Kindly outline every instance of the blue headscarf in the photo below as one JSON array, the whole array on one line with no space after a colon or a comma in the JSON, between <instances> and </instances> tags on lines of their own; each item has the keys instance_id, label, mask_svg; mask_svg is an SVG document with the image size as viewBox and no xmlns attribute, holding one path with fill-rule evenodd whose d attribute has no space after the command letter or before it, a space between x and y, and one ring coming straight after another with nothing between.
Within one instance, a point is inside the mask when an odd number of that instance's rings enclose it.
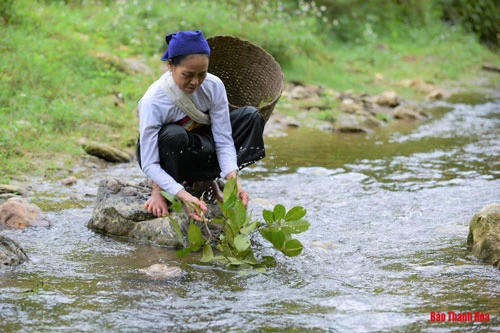
<instances>
[{"instance_id":1,"label":"blue headscarf","mask_svg":"<svg viewBox=\"0 0 500 333\"><path fill-rule=\"evenodd\" d=\"M210 55L210 48L201 30L194 31L181 31L176 33L168 34L165 39L168 45L168 49L167 50L162 57L161 60L166 61L171 58L178 56L192 54L206 54Z\"/></svg>"}]
</instances>

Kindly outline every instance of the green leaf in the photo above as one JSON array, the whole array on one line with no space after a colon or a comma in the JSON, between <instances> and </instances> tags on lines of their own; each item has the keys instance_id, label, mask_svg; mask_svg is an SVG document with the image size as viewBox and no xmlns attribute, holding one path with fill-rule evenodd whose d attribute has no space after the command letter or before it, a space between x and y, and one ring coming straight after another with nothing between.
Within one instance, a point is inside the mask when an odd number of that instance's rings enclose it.
<instances>
[{"instance_id":1,"label":"green leaf","mask_svg":"<svg viewBox=\"0 0 500 333\"><path fill-rule=\"evenodd\" d=\"M288 211L285 216L285 221L291 221L298 220L302 218L306 215L306 211L303 207L299 206L295 206Z\"/></svg>"},{"instance_id":2,"label":"green leaf","mask_svg":"<svg viewBox=\"0 0 500 333\"><path fill-rule=\"evenodd\" d=\"M307 231L309 228L310 224L307 220L303 219L299 219L301 220L295 220L288 222L284 222L281 226L282 229L287 232L297 234L297 233L301 233Z\"/></svg>"},{"instance_id":3,"label":"green leaf","mask_svg":"<svg viewBox=\"0 0 500 333\"><path fill-rule=\"evenodd\" d=\"M191 222L188 231L188 238L190 245L193 249L193 251L196 251L200 249L206 242L202 235L201 230L198 226Z\"/></svg>"},{"instance_id":4,"label":"green leaf","mask_svg":"<svg viewBox=\"0 0 500 333\"><path fill-rule=\"evenodd\" d=\"M245 207L241 200L238 199L234 206L227 211L228 220L227 222L230 227L232 235L237 235L240 229L247 221L247 212Z\"/></svg>"},{"instance_id":5,"label":"green leaf","mask_svg":"<svg viewBox=\"0 0 500 333\"><path fill-rule=\"evenodd\" d=\"M261 235L267 240L276 248L280 250L282 249L285 243L286 239L286 235L284 231L280 230L274 231L270 228L265 228L260 230Z\"/></svg>"},{"instance_id":6,"label":"green leaf","mask_svg":"<svg viewBox=\"0 0 500 333\"><path fill-rule=\"evenodd\" d=\"M245 235L249 235L250 234L261 225L260 224L258 221L254 221L256 222L251 223L240 229L240 233Z\"/></svg>"},{"instance_id":7,"label":"green leaf","mask_svg":"<svg viewBox=\"0 0 500 333\"><path fill-rule=\"evenodd\" d=\"M226 220L224 219L226 218L219 217L215 217L217 218L213 218L211 221L211 223L218 224L222 224L223 226Z\"/></svg>"},{"instance_id":8,"label":"green leaf","mask_svg":"<svg viewBox=\"0 0 500 333\"><path fill-rule=\"evenodd\" d=\"M224 187L223 196L223 203L219 204L224 215L227 216L232 208L239 200L238 196L237 195L237 184L236 179L232 178L234 179L229 179L226 183Z\"/></svg>"},{"instance_id":9,"label":"green leaf","mask_svg":"<svg viewBox=\"0 0 500 333\"><path fill-rule=\"evenodd\" d=\"M245 235L239 234L234 239L234 245L237 250L241 252L242 252L246 250L250 247L251 243L250 239Z\"/></svg>"},{"instance_id":10,"label":"green leaf","mask_svg":"<svg viewBox=\"0 0 500 333\"><path fill-rule=\"evenodd\" d=\"M230 265L242 265L245 263L241 261L234 257L230 257L232 256L228 257L227 256L227 260L228 260Z\"/></svg>"},{"instance_id":11,"label":"green leaf","mask_svg":"<svg viewBox=\"0 0 500 333\"><path fill-rule=\"evenodd\" d=\"M186 247L188 248L181 249L177 251L176 252L177 257L180 258L181 258L191 253L194 250L190 247Z\"/></svg>"},{"instance_id":12,"label":"green leaf","mask_svg":"<svg viewBox=\"0 0 500 333\"><path fill-rule=\"evenodd\" d=\"M272 211L268 210L263 210L263 217L267 224L270 225L274 222L273 213Z\"/></svg>"},{"instance_id":13,"label":"green leaf","mask_svg":"<svg viewBox=\"0 0 500 333\"><path fill-rule=\"evenodd\" d=\"M230 196L227 200L226 198L222 204L220 204L220 206L222 211L224 215L227 215L230 210L234 206L238 199L236 196Z\"/></svg>"},{"instance_id":14,"label":"green leaf","mask_svg":"<svg viewBox=\"0 0 500 333\"><path fill-rule=\"evenodd\" d=\"M161 194L170 202L178 201L175 196L167 192L163 191L161 191Z\"/></svg>"},{"instance_id":15,"label":"green leaf","mask_svg":"<svg viewBox=\"0 0 500 333\"><path fill-rule=\"evenodd\" d=\"M303 246L299 240L295 239L291 239L285 243L285 247L280 251L287 256L292 257L297 256L302 252L303 248Z\"/></svg>"},{"instance_id":16,"label":"green leaf","mask_svg":"<svg viewBox=\"0 0 500 333\"><path fill-rule=\"evenodd\" d=\"M219 262L223 264L229 264L229 260L225 257L221 255L216 255L218 256L214 256L213 261L215 261Z\"/></svg>"},{"instance_id":17,"label":"green leaf","mask_svg":"<svg viewBox=\"0 0 500 333\"><path fill-rule=\"evenodd\" d=\"M279 221L279 220L284 218L286 213L286 210L284 206L280 204L279 204L274 207L273 214L274 221Z\"/></svg>"},{"instance_id":18,"label":"green leaf","mask_svg":"<svg viewBox=\"0 0 500 333\"><path fill-rule=\"evenodd\" d=\"M177 222L171 217L169 217L169 219L171 223L174 230L175 231L179 241L182 244L184 240L184 239L183 235Z\"/></svg>"},{"instance_id":19,"label":"green leaf","mask_svg":"<svg viewBox=\"0 0 500 333\"><path fill-rule=\"evenodd\" d=\"M237 185L236 178L231 178L226 182L224 187L223 194L224 203L226 203L231 196L236 196L237 198Z\"/></svg>"},{"instance_id":20,"label":"green leaf","mask_svg":"<svg viewBox=\"0 0 500 333\"><path fill-rule=\"evenodd\" d=\"M276 259L274 257L270 256L263 256L262 259L262 265L266 267L276 267L277 265Z\"/></svg>"},{"instance_id":21,"label":"green leaf","mask_svg":"<svg viewBox=\"0 0 500 333\"><path fill-rule=\"evenodd\" d=\"M244 225L247 220L247 211L242 201L238 200L235 204L234 208L235 216L234 214L235 220L237 224L237 229L241 229L239 228Z\"/></svg>"},{"instance_id":22,"label":"green leaf","mask_svg":"<svg viewBox=\"0 0 500 333\"><path fill-rule=\"evenodd\" d=\"M228 212L225 227L225 236L230 239L234 238L239 232L239 227L238 223L234 222L236 219L235 213L233 209L230 209Z\"/></svg>"},{"instance_id":23,"label":"green leaf","mask_svg":"<svg viewBox=\"0 0 500 333\"><path fill-rule=\"evenodd\" d=\"M251 265L255 265L259 264L255 257L252 250L250 250L243 260L246 263Z\"/></svg>"},{"instance_id":24,"label":"green leaf","mask_svg":"<svg viewBox=\"0 0 500 333\"><path fill-rule=\"evenodd\" d=\"M214 260L214 254L210 244L206 243L203 247L203 254L201 259L199 260L202 262L208 262L212 261L213 258Z\"/></svg>"},{"instance_id":25,"label":"green leaf","mask_svg":"<svg viewBox=\"0 0 500 333\"><path fill-rule=\"evenodd\" d=\"M164 191L161 191L161 193L166 199L168 201L171 203L169 209L170 209L175 212L181 212L182 210L182 202L175 197L175 196L168 193Z\"/></svg>"}]
</instances>

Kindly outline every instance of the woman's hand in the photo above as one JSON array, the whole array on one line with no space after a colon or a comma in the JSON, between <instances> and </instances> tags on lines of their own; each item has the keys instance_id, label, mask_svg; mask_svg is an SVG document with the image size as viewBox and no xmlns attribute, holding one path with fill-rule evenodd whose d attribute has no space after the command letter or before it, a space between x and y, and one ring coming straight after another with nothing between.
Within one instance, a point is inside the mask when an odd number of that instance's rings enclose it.
<instances>
[{"instance_id":1,"label":"woman's hand","mask_svg":"<svg viewBox=\"0 0 500 333\"><path fill-rule=\"evenodd\" d=\"M149 212L157 217L162 217L170 215L168 209L168 204L165 198L161 193L161 188L157 184L153 182L153 187L151 195L144 205L145 209Z\"/></svg>"},{"instance_id":2,"label":"woman's hand","mask_svg":"<svg viewBox=\"0 0 500 333\"><path fill-rule=\"evenodd\" d=\"M240 186L238 186L238 196L242 201L243 205L244 203L245 208L247 208L249 199L249 196L247 192Z\"/></svg>"},{"instance_id":3,"label":"woman's hand","mask_svg":"<svg viewBox=\"0 0 500 333\"><path fill-rule=\"evenodd\" d=\"M207 212L207 206L205 202L188 193L185 189L181 189L176 195L185 205L187 209L189 216L190 216L197 221L203 221Z\"/></svg>"}]
</instances>

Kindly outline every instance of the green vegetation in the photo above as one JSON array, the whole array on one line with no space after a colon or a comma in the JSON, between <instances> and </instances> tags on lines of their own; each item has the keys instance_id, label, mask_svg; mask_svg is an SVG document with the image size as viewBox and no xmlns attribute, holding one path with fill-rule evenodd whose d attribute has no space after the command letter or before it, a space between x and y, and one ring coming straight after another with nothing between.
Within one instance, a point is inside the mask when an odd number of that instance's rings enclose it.
<instances>
[{"instance_id":1,"label":"green vegetation","mask_svg":"<svg viewBox=\"0 0 500 333\"><path fill-rule=\"evenodd\" d=\"M229 266L264 270L266 266L273 265L275 259L271 256L263 256L260 261L256 258L252 247L251 234L258 231L264 239L271 243L273 247L289 257L297 256L302 252L303 246L299 240L293 238L292 234L298 234L308 230L310 223L304 219L306 211L303 207L297 206L293 207L287 212L284 206L279 204L274 207L273 211L267 210L262 211L265 223L254 221L250 218L244 205L237 195L237 188L236 179L229 179L224 188L224 200L220 205L223 215L210 221L195 223L192 219L188 229L188 246L176 252L179 257L183 257L193 252L202 251L201 262L215 262ZM222 234L215 236L211 234L207 239L203 237L200 225L204 223L217 223L222 225ZM183 206L178 200L167 193L163 192L164 196L172 203L171 208L179 212ZM180 242L185 242L179 226L174 219L170 218ZM215 255L212 246L216 250Z\"/></svg>"},{"instance_id":2,"label":"green vegetation","mask_svg":"<svg viewBox=\"0 0 500 333\"><path fill-rule=\"evenodd\" d=\"M464 0L386 1L355 1L340 0L310 1L229 1L222 3L208 0L165 2L158 1L90 0L16 0L5 0L0 3L0 24L2 32L0 74L0 182L7 182L21 174L51 175L65 173L84 153L77 141L83 137L131 149L137 136L138 122L135 113L137 102L148 87L165 69L159 58L166 47L164 37L166 33L186 29L202 29L206 36L232 34L251 41L263 47L281 63L286 79L324 85L339 91L351 90L376 94L384 90L393 89L410 98L419 98L418 94L400 83L405 80L420 79L442 85L474 86L482 63L500 64L500 55L480 43L480 39L494 45L498 30L498 11L494 0L481 2L489 6L479 8L466 6L477 2ZM129 59L149 67L150 71L130 66ZM454 11L444 10L451 2L462 5ZM381 73L386 80L374 82L374 75ZM500 77L490 76L498 84Z\"/></svg>"}]
</instances>

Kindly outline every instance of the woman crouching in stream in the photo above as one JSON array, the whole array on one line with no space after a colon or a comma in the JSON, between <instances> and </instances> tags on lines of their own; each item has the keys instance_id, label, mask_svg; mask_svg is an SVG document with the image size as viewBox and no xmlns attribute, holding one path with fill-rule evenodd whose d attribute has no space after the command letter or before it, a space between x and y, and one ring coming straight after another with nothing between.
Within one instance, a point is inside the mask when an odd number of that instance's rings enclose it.
<instances>
[{"instance_id":1,"label":"woman crouching in stream","mask_svg":"<svg viewBox=\"0 0 500 333\"><path fill-rule=\"evenodd\" d=\"M173 33L166 36L168 48L161 60L168 61L168 71L150 86L139 102L140 133L137 149L137 159L142 170L153 183L152 193L145 205L146 210L158 217L169 215L168 204L161 191L174 195L184 203L190 216L200 221L207 212L207 206L205 202L186 191L185 186L198 182L214 180L220 177L227 179L236 178L239 170L265 157L263 137L265 120L256 108L247 106L230 112L225 86L219 77L208 73L210 46L200 30ZM250 197L237 179L239 197L246 207ZM191 207L200 207L199 211Z\"/></svg>"}]
</instances>

